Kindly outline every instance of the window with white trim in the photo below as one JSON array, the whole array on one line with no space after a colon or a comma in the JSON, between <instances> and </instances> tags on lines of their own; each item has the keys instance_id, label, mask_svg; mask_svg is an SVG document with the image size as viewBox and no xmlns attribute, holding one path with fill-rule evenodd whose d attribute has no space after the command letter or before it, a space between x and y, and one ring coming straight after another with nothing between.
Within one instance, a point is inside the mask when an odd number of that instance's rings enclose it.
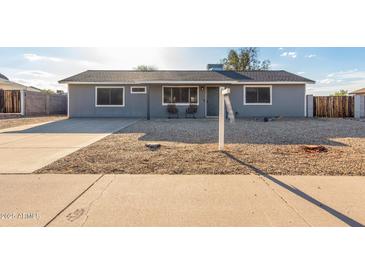
<instances>
[{"instance_id":1,"label":"window with white trim","mask_svg":"<svg viewBox=\"0 0 365 274\"><path fill-rule=\"evenodd\" d=\"M124 106L124 87L97 87L96 90L96 106Z\"/></svg>"},{"instance_id":2,"label":"window with white trim","mask_svg":"<svg viewBox=\"0 0 365 274\"><path fill-rule=\"evenodd\" d=\"M145 94L147 90L146 86L132 86L131 89L131 93L134 94Z\"/></svg>"},{"instance_id":3,"label":"window with white trim","mask_svg":"<svg viewBox=\"0 0 365 274\"><path fill-rule=\"evenodd\" d=\"M163 96L162 101L164 105L169 104L178 104L185 105L194 104L198 105L198 87L163 87L163 91L162 96Z\"/></svg>"},{"instance_id":4,"label":"window with white trim","mask_svg":"<svg viewBox=\"0 0 365 274\"><path fill-rule=\"evenodd\" d=\"M258 105L270 105L272 101L272 97L271 86L245 86L244 91L244 104L249 105L249 104Z\"/></svg>"}]
</instances>

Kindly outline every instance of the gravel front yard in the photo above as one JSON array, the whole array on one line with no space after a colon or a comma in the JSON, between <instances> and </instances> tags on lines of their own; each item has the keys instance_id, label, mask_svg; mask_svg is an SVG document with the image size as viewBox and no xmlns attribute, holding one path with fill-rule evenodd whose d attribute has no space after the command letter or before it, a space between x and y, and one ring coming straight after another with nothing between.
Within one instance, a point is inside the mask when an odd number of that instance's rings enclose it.
<instances>
[{"instance_id":1,"label":"gravel front yard","mask_svg":"<svg viewBox=\"0 0 365 274\"><path fill-rule=\"evenodd\" d=\"M252 120L238 120L233 124L226 123L226 153L217 151L218 126L217 120L184 120L163 120L141 121L103 139L62 159L38 171L40 173L105 173L156 174L245 174L254 173L254 170L276 175L365 175L365 122L357 121L350 119L284 119L267 122ZM327 148L327 152L315 153L304 152L302 145L322 145ZM155 151L150 151L144 144L154 142L161 143L161 148Z\"/></svg>"},{"instance_id":2,"label":"gravel front yard","mask_svg":"<svg viewBox=\"0 0 365 274\"><path fill-rule=\"evenodd\" d=\"M24 125L40 123L65 119L66 119L66 116L62 115L63 116L60 115L56 116L44 116L30 117L18 118L4 119L0 119L0 129L2 129L20 126Z\"/></svg>"}]
</instances>

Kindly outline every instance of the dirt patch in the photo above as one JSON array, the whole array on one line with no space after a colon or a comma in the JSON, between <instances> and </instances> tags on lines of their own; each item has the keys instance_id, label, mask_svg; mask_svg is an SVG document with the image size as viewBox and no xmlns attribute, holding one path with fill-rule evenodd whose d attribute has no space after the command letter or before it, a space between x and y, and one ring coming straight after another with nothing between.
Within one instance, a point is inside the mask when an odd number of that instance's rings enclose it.
<instances>
[{"instance_id":1,"label":"dirt patch","mask_svg":"<svg viewBox=\"0 0 365 274\"><path fill-rule=\"evenodd\" d=\"M244 174L253 173L258 170L267 173L279 175L365 175L365 123L349 119L284 119L276 121L267 122L252 120L239 120L234 124L226 124L226 139L225 154L217 150L218 129L216 120L164 120L142 121L109 136L54 163L38 171L40 173L117 173L140 174ZM300 147L304 145L320 145L326 147L327 153L307 153ZM162 146L156 150L151 150L145 145L149 143L157 143Z\"/></svg>"},{"instance_id":2,"label":"dirt patch","mask_svg":"<svg viewBox=\"0 0 365 274\"><path fill-rule=\"evenodd\" d=\"M59 116L45 116L31 117L4 119L0 119L0 129L2 129L20 126L25 125L41 123L52 121L60 120L62 119L66 119L66 116L62 115L63 116L57 115Z\"/></svg>"}]
</instances>

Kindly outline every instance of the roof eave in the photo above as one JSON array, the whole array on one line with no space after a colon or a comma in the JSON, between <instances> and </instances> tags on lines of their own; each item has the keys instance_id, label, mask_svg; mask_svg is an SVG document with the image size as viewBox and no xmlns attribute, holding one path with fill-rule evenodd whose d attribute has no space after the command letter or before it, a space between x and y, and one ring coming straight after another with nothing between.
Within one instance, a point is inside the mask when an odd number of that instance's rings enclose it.
<instances>
[{"instance_id":1,"label":"roof eave","mask_svg":"<svg viewBox=\"0 0 365 274\"><path fill-rule=\"evenodd\" d=\"M235 85L246 84L315 84L315 81L141 81L125 82L113 81L105 82L107 81L102 82L92 81L74 81L62 80L57 83L64 84L123 84L127 85L132 84L231 84Z\"/></svg>"}]
</instances>

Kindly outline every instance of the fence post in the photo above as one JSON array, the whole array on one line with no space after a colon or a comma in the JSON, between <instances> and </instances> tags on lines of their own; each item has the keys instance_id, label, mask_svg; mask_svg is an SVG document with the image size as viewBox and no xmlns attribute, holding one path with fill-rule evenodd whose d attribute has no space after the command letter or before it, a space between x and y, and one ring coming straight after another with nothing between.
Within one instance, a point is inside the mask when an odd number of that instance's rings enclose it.
<instances>
[{"instance_id":1,"label":"fence post","mask_svg":"<svg viewBox=\"0 0 365 274\"><path fill-rule=\"evenodd\" d=\"M314 101L313 95L307 95L306 98L307 110L306 114L308 115L305 115L309 118L313 118L313 99Z\"/></svg>"},{"instance_id":2,"label":"fence post","mask_svg":"<svg viewBox=\"0 0 365 274\"><path fill-rule=\"evenodd\" d=\"M354 98L354 118L359 119L361 115L361 103L360 99L361 101L360 95L355 95Z\"/></svg>"},{"instance_id":3,"label":"fence post","mask_svg":"<svg viewBox=\"0 0 365 274\"><path fill-rule=\"evenodd\" d=\"M50 113L50 94L46 94L45 107L46 116L47 115L51 114Z\"/></svg>"}]
</instances>

